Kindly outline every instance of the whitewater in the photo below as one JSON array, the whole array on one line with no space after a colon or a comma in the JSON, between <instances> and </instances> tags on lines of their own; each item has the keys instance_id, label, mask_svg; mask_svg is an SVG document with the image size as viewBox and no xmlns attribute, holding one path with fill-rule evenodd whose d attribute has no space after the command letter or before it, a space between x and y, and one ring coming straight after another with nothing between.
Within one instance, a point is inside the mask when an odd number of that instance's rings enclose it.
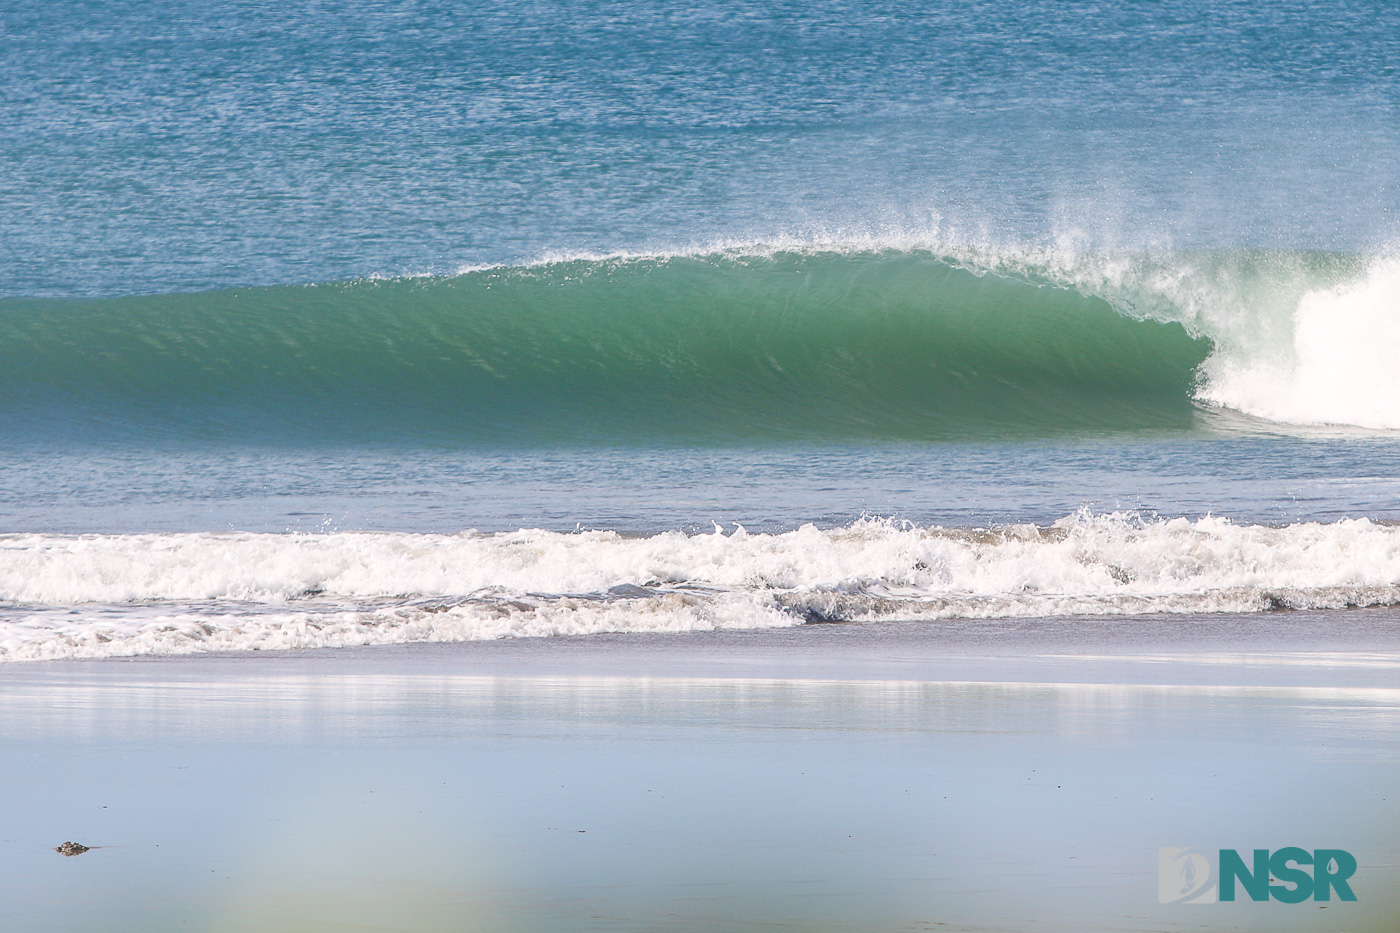
<instances>
[{"instance_id":1,"label":"whitewater","mask_svg":"<svg viewBox=\"0 0 1400 933\"><path fill-rule=\"evenodd\" d=\"M447 535L350 533L319 535L195 534L95 536L10 535L0 539L0 657L9 660L324 647L626 632L669 632L895 620L1226 612L1395 605L1400 602L1400 526L1357 520L1272 527L1240 525L1218 518L1149 520L1137 515L1080 513L1045 527L1030 525L955 530L868 519L842 528L751 534L742 527L690 535L675 531L631 539L612 532L556 533L538 530Z\"/></svg>"}]
</instances>

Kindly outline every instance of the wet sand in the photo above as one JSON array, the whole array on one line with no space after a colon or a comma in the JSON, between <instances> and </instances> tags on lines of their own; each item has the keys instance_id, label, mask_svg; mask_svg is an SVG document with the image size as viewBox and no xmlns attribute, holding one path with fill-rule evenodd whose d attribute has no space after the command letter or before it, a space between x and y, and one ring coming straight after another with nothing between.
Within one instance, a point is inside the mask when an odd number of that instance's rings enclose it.
<instances>
[{"instance_id":1,"label":"wet sand","mask_svg":"<svg viewBox=\"0 0 1400 933\"><path fill-rule=\"evenodd\" d=\"M8 930L928 930L1390 930L1400 902L1400 612L1373 610L1184 618L1085 619L829 626L741 633L605 636L319 651L0 666L0 928ZM1157 848L1281 848L1344 848L1357 856L1356 903L1160 905L1157 897ZM95 848L74 858L53 852L67 839Z\"/></svg>"}]
</instances>

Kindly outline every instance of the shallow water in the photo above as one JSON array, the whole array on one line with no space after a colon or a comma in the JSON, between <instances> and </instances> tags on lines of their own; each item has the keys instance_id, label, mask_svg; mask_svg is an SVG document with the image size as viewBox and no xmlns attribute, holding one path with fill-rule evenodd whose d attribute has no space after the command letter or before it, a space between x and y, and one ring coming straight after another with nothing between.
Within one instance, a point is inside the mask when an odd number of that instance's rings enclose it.
<instances>
[{"instance_id":1,"label":"shallow water","mask_svg":"<svg viewBox=\"0 0 1400 933\"><path fill-rule=\"evenodd\" d=\"M310 655L265 669L232 662L202 670L168 662L102 667L15 667L0 688L0 790L14 802L0 846L0 919L17 932L87 925L110 930L592 929L1137 930L1213 929L1383 931L1400 905L1394 856L1400 709L1395 688L1350 686L1346 667L1331 667L1332 686L1230 686L1230 670L1247 670L1260 645L1235 644L1236 662L1206 684L965 682L886 678L929 645L894 637L860 680L711 676L636 676L645 642L630 647L633 673L589 674L586 665L546 676L481 674L491 656L403 659L387 664ZM1201 851L1262 846L1345 847L1359 859L1355 903L1159 905L1156 849L1184 844ZM1074 663L1024 657L1042 681L1076 677ZM1211 669L1178 645L1157 663ZM1143 663L1120 657L1103 667L1132 682ZM67 837L96 848L74 859L50 851ZM1077 629L1080 654L1120 650ZM805 653L791 638L767 663L791 664ZM732 645L720 665L743 664Z\"/></svg>"},{"instance_id":2,"label":"shallow water","mask_svg":"<svg viewBox=\"0 0 1400 933\"><path fill-rule=\"evenodd\" d=\"M327 450L240 448L175 450L37 448L0 451L0 522L10 532L103 533L225 531L296 532L368 530L428 532L605 529L636 536L664 530L711 531L715 522L762 531L786 531L809 522L828 528L871 516L963 527L1026 522L1046 525L1084 508L1097 513L1125 510L1169 517L1218 515L1242 522L1274 524L1366 517L1382 521L1400 519L1400 438L1274 435L1245 438L1108 439L1020 444L788 444L772 446L469 450L335 447Z\"/></svg>"}]
</instances>

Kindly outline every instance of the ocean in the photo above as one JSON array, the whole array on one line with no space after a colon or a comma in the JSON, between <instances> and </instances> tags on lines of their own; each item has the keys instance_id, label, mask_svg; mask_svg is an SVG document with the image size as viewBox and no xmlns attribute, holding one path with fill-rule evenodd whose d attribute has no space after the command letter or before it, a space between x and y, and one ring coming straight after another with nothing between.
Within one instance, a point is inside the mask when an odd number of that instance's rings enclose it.
<instances>
[{"instance_id":1,"label":"ocean","mask_svg":"<svg viewBox=\"0 0 1400 933\"><path fill-rule=\"evenodd\" d=\"M1400 605L1400 8L1388 3L731 2L435 4L340 0L282 9L256 3L16 3L0 12L0 661L928 620L1276 612Z\"/></svg>"}]
</instances>

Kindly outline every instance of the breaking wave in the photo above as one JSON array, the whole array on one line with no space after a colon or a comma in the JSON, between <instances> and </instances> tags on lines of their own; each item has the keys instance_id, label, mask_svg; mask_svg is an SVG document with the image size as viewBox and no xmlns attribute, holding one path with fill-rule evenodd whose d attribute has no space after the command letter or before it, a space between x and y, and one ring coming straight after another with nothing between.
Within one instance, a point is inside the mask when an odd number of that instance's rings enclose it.
<instances>
[{"instance_id":1,"label":"breaking wave","mask_svg":"<svg viewBox=\"0 0 1400 933\"><path fill-rule=\"evenodd\" d=\"M966 438L1200 428L1220 408L1280 423L1400 427L1400 264L1333 252L1225 251L1112 254L1052 250L998 250L864 243L731 247L693 254L565 258L524 266L471 269L457 275L93 300L13 300L0 303L0 436L8 440L219 439L296 445L411 439L448 443L621 443L799 438Z\"/></svg>"}]
</instances>

